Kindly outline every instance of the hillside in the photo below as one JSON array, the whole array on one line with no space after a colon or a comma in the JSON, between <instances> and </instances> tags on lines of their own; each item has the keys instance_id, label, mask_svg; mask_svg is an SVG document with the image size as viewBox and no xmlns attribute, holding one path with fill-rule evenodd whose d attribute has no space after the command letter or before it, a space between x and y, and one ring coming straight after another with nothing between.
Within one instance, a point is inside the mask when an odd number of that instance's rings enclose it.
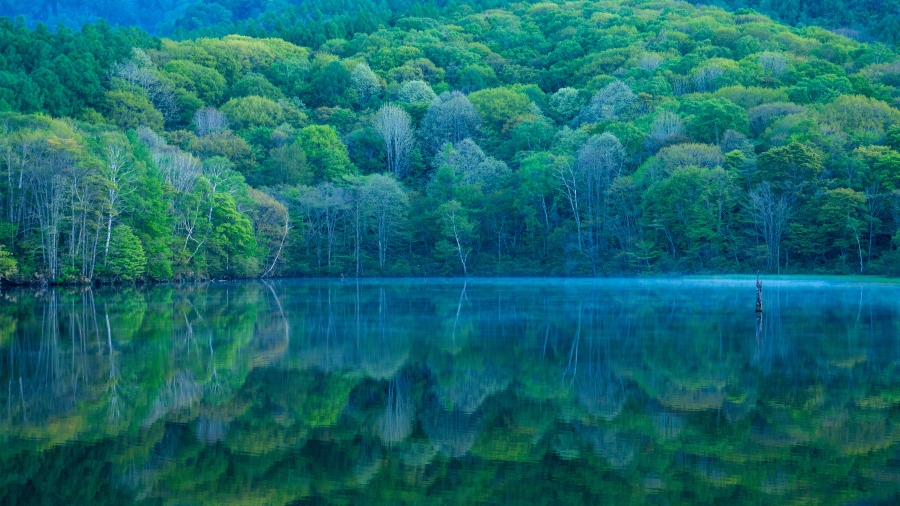
<instances>
[{"instance_id":1,"label":"hillside","mask_svg":"<svg viewBox=\"0 0 900 506\"><path fill-rule=\"evenodd\" d=\"M35 0L25 3L15 0L0 0L0 16L23 16L32 28L39 22L51 27L63 25L74 29L103 19L114 25L139 27L155 35L186 37L215 34L245 34L263 29L271 36L290 39L294 43L309 44L295 39L322 31L337 31L343 36L361 32L370 33L377 29L379 23L390 23L408 14L438 17L446 11L464 5L477 10L500 7L506 4L500 0L458 0L454 2L411 0L392 0L384 3L371 0L242 0L145 0L121 2L107 2L95 0ZM817 26L836 31L860 40L876 40L889 44L900 43L900 3L896 0L690 0L692 4L717 6L744 14L756 11L796 27Z\"/></svg>"},{"instance_id":2,"label":"hillside","mask_svg":"<svg viewBox=\"0 0 900 506\"><path fill-rule=\"evenodd\" d=\"M7 20L0 27L0 110L4 110L0 194L0 269L4 278L66 282L190 279L309 275L597 275L672 272L900 272L900 144L897 54L884 46L864 44L818 28L791 28L754 13L737 13L671 1L608 1L526 4L480 10L467 5L445 8L435 17L406 16L358 29L327 23L282 39L231 35L220 38L157 39L139 30L112 28L104 23L54 33Z\"/></svg>"},{"instance_id":3,"label":"hillside","mask_svg":"<svg viewBox=\"0 0 900 506\"><path fill-rule=\"evenodd\" d=\"M731 10L753 9L763 14L771 16L774 20L796 26L819 26L841 32L858 39L872 39L895 45L900 41L900 4L895 0L777 0L699 0L691 3L718 6Z\"/></svg>"}]
</instances>

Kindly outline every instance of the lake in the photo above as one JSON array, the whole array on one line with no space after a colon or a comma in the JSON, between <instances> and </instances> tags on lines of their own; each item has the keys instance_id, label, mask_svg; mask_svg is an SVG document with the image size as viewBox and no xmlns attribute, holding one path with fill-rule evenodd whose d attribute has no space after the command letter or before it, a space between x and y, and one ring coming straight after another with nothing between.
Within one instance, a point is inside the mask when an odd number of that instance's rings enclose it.
<instances>
[{"instance_id":1,"label":"lake","mask_svg":"<svg viewBox=\"0 0 900 506\"><path fill-rule=\"evenodd\" d=\"M599 280L302 280L200 285L38 291L5 289L0 298L0 504L297 504L301 505L428 504L895 504L900 498L900 286L856 281L764 280L764 315L756 316L754 279L747 278Z\"/></svg>"}]
</instances>

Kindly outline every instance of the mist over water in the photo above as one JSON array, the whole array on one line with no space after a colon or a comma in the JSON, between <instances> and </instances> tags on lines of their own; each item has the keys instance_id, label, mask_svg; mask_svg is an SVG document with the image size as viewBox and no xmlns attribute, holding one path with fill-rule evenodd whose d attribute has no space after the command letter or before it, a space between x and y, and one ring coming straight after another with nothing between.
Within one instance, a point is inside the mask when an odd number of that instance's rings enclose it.
<instances>
[{"instance_id":1,"label":"mist over water","mask_svg":"<svg viewBox=\"0 0 900 506\"><path fill-rule=\"evenodd\" d=\"M900 497L900 286L805 280L765 280L763 317L755 315L755 285L751 278L597 280L311 280L83 290L6 291L0 307L0 503L293 504L629 504L892 503Z\"/></svg>"}]
</instances>

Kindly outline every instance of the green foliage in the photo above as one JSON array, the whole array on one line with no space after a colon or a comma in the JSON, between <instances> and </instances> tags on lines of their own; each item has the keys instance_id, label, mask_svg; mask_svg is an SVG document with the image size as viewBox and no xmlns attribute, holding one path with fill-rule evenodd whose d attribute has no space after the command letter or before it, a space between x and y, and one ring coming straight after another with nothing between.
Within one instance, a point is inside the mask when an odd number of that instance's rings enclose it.
<instances>
[{"instance_id":1,"label":"green foliage","mask_svg":"<svg viewBox=\"0 0 900 506\"><path fill-rule=\"evenodd\" d=\"M174 60L165 64L163 68L168 75L175 76L174 81L178 87L182 87L186 90L195 93L198 98L208 105L216 105L220 103L225 95L227 87L226 79L216 70L188 60Z\"/></svg>"},{"instance_id":2,"label":"green foliage","mask_svg":"<svg viewBox=\"0 0 900 506\"><path fill-rule=\"evenodd\" d=\"M497 132L502 131L512 120L520 118L529 114L531 101L527 95L505 88L494 88L473 92L468 98L477 109L486 123Z\"/></svg>"},{"instance_id":3,"label":"green foliage","mask_svg":"<svg viewBox=\"0 0 900 506\"><path fill-rule=\"evenodd\" d=\"M689 166L676 169L671 175L651 185L644 195L644 207L655 228L661 232L659 240L675 259L685 256L693 257L702 262L716 258L724 244L726 223L735 205L735 189L729 175L721 167L706 169Z\"/></svg>"},{"instance_id":4,"label":"green foliage","mask_svg":"<svg viewBox=\"0 0 900 506\"><path fill-rule=\"evenodd\" d=\"M347 175L355 173L356 169L350 161L346 146L341 142L335 129L330 126L320 126L316 125L303 128L300 132L299 142L305 152L308 163L312 165L316 180L337 181Z\"/></svg>"},{"instance_id":5,"label":"green foliage","mask_svg":"<svg viewBox=\"0 0 900 506\"><path fill-rule=\"evenodd\" d=\"M147 265L147 259L142 244L129 226L120 224L113 229L109 252L109 257L105 266L110 276L115 280L130 282L140 279L145 273Z\"/></svg>"},{"instance_id":6,"label":"green foliage","mask_svg":"<svg viewBox=\"0 0 900 506\"><path fill-rule=\"evenodd\" d=\"M709 143L719 143L726 131L733 130L742 133L746 133L750 127L746 111L729 100L716 98L689 100L682 104L681 112L687 117L688 130L691 135L698 140Z\"/></svg>"},{"instance_id":7,"label":"green foliage","mask_svg":"<svg viewBox=\"0 0 900 506\"><path fill-rule=\"evenodd\" d=\"M252 96L261 97L276 101L284 98L282 92L268 81L265 77L258 75L247 75L232 85L228 92L229 97L234 98L250 97Z\"/></svg>"},{"instance_id":8,"label":"green foliage","mask_svg":"<svg viewBox=\"0 0 900 506\"><path fill-rule=\"evenodd\" d=\"M804 78L793 87L788 93L789 98L794 102L799 104L818 103L828 103L834 101L838 96L848 93L852 91L852 85L846 77L829 74L822 76L818 76L812 79Z\"/></svg>"},{"instance_id":9,"label":"green foliage","mask_svg":"<svg viewBox=\"0 0 900 506\"><path fill-rule=\"evenodd\" d=\"M106 236L118 225L130 226L148 258L144 280L272 275L407 274L445 273L582 275L675 271L751 271L762 267L846 271L853 244L846 240L852 228L856 255L873 264L896 248L898 180L900 56L891 47L865 43L814 27L793 29L751 11L732 13L704 6L587 1L570 5L455 3L439 5L356 2L351 8L320 0L289 6L207 0L155 27L178 30L172 39L154 39L137 30L86 24L80 31L29 29L20 22L0 21L0 110L5 111L0 146L9 174L22 173L21 185L0 181L0 207L11 232L1 236L23 277L66 282L93 282L106 258ZM391 227L373 228L367 205L380 188L364 182L401 166L399 186L411 211L390 216ZM863 195L863 214L841 232L821 229L819 211L842 187ZM442 219L457 202L466 244L447 241ZM374 112L394 103L410 122L397 132ZM122 146L108 146L112 132L134 132ZM219 230L215 211L242 226ZM229 237L244 245L230 251Z\"/></svg>"},{"instance_id":10,"label":"green foliage","mask_svg":"<svg viewBox=\"0 0 900 506\"><path fill-rule=\"evenodd\" d=\"M250 277L256 275L258 268L258 261L255 257L257 244L252 225L249 219L237 210L235 200L227 194L217 194L212 197L212 219L210 224L212 228L212 233L210 237L210 253L208 259L210 266L210 274L215 277Z\"/></svg>"},{"instance_id":11,"label":"green foliage","mask_svg":"<svg viewBox=\"0 0 900 506\"><path fill-rule=\"evenodd\" d=\"M7 279L7 280L18 273L18 264L14 257L0 244L0 281Z\"/></svg>"},{"instance_id":12,"label":"green foliage","mask_svg":"<svg viewBox=\"0 0 900 506\"><path fill-rule=\"evenodd\" d=\"M278 104L271 99L259 96L246 96L229 100L222 108L222 112L226 114L231 124L236 128L241 130L259 126L275 127L284 120L284 111Z\"/></svg>"},{"instance_id":13,"label":"green foliage","mask_svg":"<svg viewBox=\"0 0 900 506\"><path fill-rule=\"evenodd\" d=\"M113 123L119 127L126 130L146 126L157 131L163 131L163 115L157 111L147 97L135 92L120 90L111 90L106 93L105 102L106 117Z\"/></svg>"},{"instance_id":14,"label":"green foliage","mask_svg":"<svg viewBox=\"0 0 900 506\"><path fill-rule=\"evenodd\" d=\"M307 185L313 182L313 172L307 161L306 154L302 142L298 139L291 143L272 149L269 155L266 165L267 171L266 176L269 184L280 185Z\"/></svg>"},{"instance_id":15,"label":"green foliage","mask_svg":"<svg viewBox=\"0 0 900 506\"><path fill-rule=\"evenodd\" d=\"M813 183L823 169L823 163L820 155L811 147L797 142L793 142L786 146L774 148L758 156L758 163L759 169L756 175L759 181L770 181L792 191L796 191Z\"/></svg>"},{"instance_id":16,"label":"green foliage","mask_svg":"<svg viewBox=\"0 0 900 506\"><path fill-rule=\"evenodd\" d=\"M351 77L350 73L339 61L333 61L320 70L314 73L310 83L311 98L316 102L333 106L347 106L349 103L349 98L346 93L351 83Z\"/></svg>"}]
</instances>

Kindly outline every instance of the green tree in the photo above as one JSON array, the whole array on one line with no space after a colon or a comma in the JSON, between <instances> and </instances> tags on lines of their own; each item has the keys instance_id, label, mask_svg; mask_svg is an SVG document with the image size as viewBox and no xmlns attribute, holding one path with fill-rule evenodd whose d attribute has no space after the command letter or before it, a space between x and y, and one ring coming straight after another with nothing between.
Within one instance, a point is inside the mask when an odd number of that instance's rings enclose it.
<instances>
[{"instance_id":1,"label":"green tree","mask_svg":"<svg viewBox=\"0 0 900 506\"><path fill-rule=\"evenodd\" d=\"M718 144L725 132L729 130L734 130L741 133L748 133L749 123L746 111L739 106L728 100L719 98L703 98L682 103L681 112L688 116L688 133L698 141L714 144Z\"/></svg>"},{"instance_id":2,"label":"green tree","mask_svg":"<svg viewBox=\"0 0 900 506\"><path fill-rule=\"evenodd\" d=\"M260 75L253 74L245 76L240 80L236 82L229 88L228 95L231 98L251 97L252 96L261 97L276 101L284 98L284 94L264 77Z\"/></svg>"},{"instance_id":3,"label":"green tree","mask_svg":"<svg viewBox=\"0 0 900 506\"><path fill-rule=\"evenodd\" d=\"M125 130L146 126L156 131L163 131L163 115L155 109L151 102L144 95L121 90L112 90L106 93L105 108L107 117L116 125Z\"/></svg>"},{"instance_id":4,"label":"green tree","mask_svg":"<svg viewBox=\"0 0 900 506\"><path fill-rule=\"evenodd\" d=\"M307 162L312 165L316 180L339 181L343 176L354 174L357 170L350 161L347 148L339 138L337 132L333 127L324 125L314 125L303 128L300 132L299 141L306 155Z\"/></svg>"},{"instance_id":5,"label":"green tree","mask_svg":"<svg viewBox=\"0 0 900 506\"><path fill-rule=\"evenodd\" d=\"M298 185L308 185L312 183L313 177L313 171L308 163L302 143L299 139L291 143L272 149L266 162L266 183L271 184Z\"/></svg>"},{"instance_id":6,"label":"green tree","mask_svg":"<svg viewBox=\"0 0 900 506\"><path fill-rule=\"evenodd\" d=\"M173 80L176 85L194 93L200 100L209 105L218 105L222 100L227 89L227 81L217 70L186 60L174 60L165 64L163 69L170 76L177 76Z\"/></svg>"},{"instance_id":7,"label":"green tree","mask_svg":"<svg viewBox=\"0 0 900 506\"><path fill-rule=\"evenodd\" d=\"M502 131L505 125L515 118L520 118L531 114L531 99L526 95L507 88L494 88L473 92L468 98L486 122L490 126L498 133Z\"/></svg>"},{"instance_id":8,"label":"green tree","mask_svg":"<svg viewBox=\"0 0 900 506\"><path fill-rule=\"evenodd\" d=\"M221 110L228 117L230 124L239 130L252 128L258 126L274 127L280 124L284 118L284 112L279 104L268 98L256 96L249 96L238 98L233 98L223 105Z\"/></svg>"},{"instance_id":9,"label":"green tree","mask_svg":"<svg viewBox=\"0 0 900 506\"><path fill-rule=\"evenodd\" d=\"M368 107L372 99L378 96L382 88L381 84L377 76L369 67L366 63L359 63L354 69L351 75L351 84L357 95L360 106L364 109Z\"/></svg>"},{"instance_id":10,"label":"green tree","mask_svg":"<svg viewBox=\"0 0 900 506\"><path fill-rule=\"evenodd\" d=\"M18 264L15 258L0 244L0 281L4 280L16 275L18 272Z\"/></svg>"},{"instance_id":11,"label":"green tree","mask_svg":"<svg viewBox=\"0 0 900 506\"><path fill-rule=\"evenodd\" d=\"M759 155L757 160L758 168L756 178L761 181L767 181L786 191L797 193L802 191L814 182L824 168L822 157L811 147L795 141L785 146L773 148Z\"/></svg>"},{"instance_id":12,"label":"green tree","mask_svg":"<svg viewBox=\"0 0 900 506\"><path fill-rule=\"evenodd\" d=\"M698 261L701 268L710 268L707 262L718 255L727 238L727 221L735 204L733 183L728 175L722 168L708 169L687 167L677 169L668 177L651 185L644 194L644 208L650 225L659 231L669 253L675 259L686 256Z\"/></svg>"},{"instance_id":13,"label":"green tree","mask_svg":"<svg viewBox=\"0 0 900 506\"><path fill-rule=\"evenodd\" d=\"M147 259L142 244L129 226L122 224L114 226L110 248L110 253L106 268L113 279L128 282L132 282L141 278L146 271Z\"/></svg>"},{"instance_id":14,"label":"green tree","mask_svg":"<svg viewBox=\"0 0 900 506\"><path fill-rule=\"evenodd\" d=\"M228 194L218 193L212 196L212 206L211 223L212 231L209 241L209 253L207 259L212 277L249 277L257 274L258 268L258 260L255 256L257 252L257 244L250 219L238 211L235 200Z\"/></svg>"},{"instance_id":15,"label":"green tree","mask_svg":"<svg viewBox=\"0 0 900 506\"><path fill-rule=\"evenodd\" d=\"M343 64L337 61L333 61L312 76L310 84L312 92L311 102L319 105L342 106L349 106L349 100L346 93L351 84L351 74L347 70Z\"/></svg>"}]
</instances>

